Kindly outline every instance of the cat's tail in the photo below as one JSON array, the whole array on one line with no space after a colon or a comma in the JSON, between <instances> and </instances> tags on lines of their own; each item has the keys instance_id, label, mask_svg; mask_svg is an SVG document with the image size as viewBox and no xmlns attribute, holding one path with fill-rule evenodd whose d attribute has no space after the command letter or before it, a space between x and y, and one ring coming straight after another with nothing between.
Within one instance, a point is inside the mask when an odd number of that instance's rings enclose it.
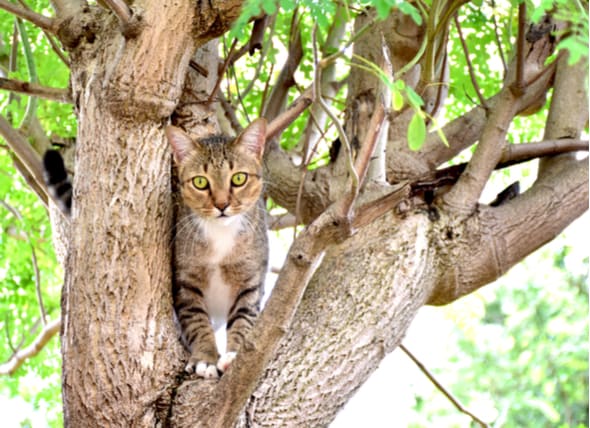
<instances>
[{"instance_id":1,"label":"cat's tail","mask_svg":"<svg viewBox=\"0 0 590 428\"><path fill-rule=\"evenodd\" d=\"M45 173L45 179L48 189L61 210L67 215L70 216L72 201L72 186L65 167L63 159L59 152L55 150L47 150L43 158L43 161Z\"/></svg>"}]
</instances>

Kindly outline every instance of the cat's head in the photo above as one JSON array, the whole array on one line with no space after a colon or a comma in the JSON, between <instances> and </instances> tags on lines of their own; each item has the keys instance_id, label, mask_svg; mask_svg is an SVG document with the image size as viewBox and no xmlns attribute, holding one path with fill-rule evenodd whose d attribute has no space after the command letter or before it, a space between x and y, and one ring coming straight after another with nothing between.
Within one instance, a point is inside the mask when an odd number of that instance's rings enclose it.
<instances>
[{"instance_id":1,"label":"cat's head","mask_svg":"<svg viewBox=\"0 0 590 428\"><path fill-rule=\"evenodd\" d=\"M179 179L184 202L195 214L204 219L219 219L230 222L232 217L243 213L255 206L260 197L263 188L262 173L262 157L264 149L266 130L266 120L262 118L254 121L234 140L221 136L216 136L198 140L193 139L179 128L172 126L166 127L166 134L172 148L175 162L178 168Z\"/></svg>"}]
</instances>

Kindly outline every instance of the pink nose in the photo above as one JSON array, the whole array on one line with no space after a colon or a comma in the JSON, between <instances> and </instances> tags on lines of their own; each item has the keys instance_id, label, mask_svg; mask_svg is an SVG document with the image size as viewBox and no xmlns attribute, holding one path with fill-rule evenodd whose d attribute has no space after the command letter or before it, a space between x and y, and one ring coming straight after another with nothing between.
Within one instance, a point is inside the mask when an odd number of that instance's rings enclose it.
<instances>
[{"instance_id":1,"label":"pink nose","mask_svg":"<svg viewBox=\"0 0 590 428\"><path fill-rule=\"evenodd\" d=\"M229 206L229 202L228 201L225 201L221 202L216 202L215 201L214 206L222 212Z\"/></svg>"}]
</instances>

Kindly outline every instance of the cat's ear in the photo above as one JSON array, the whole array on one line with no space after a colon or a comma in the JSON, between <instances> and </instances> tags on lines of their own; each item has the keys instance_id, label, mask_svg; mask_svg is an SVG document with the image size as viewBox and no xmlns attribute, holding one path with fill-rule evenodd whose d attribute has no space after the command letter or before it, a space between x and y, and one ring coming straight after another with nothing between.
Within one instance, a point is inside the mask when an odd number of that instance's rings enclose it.
<instances>
[{"instance_id":1,"label":"cat's ear","mask_svg":"<svg viewBox=\"0 0 590 428\"><path fill-rule=\"evenodd\" d=\"M170 125L165 127L165 131L167 138L172 148L173 153L176 163L180 163L193 148L193 144L191 139L188 134L181 129L174 126Z\"/></svg>"},{"instance_id":2,"label":"cat's ear","mask_svg":"<svg viewBox=\"0 0 590 428\"><path fill-rule=\"evenodd\" d=\"M266 133L267 123L265 118L258 118L251 123L235 140L236 145L243 147L261 159L263 153L266 139Z\"/></svg>"}]
</instances>

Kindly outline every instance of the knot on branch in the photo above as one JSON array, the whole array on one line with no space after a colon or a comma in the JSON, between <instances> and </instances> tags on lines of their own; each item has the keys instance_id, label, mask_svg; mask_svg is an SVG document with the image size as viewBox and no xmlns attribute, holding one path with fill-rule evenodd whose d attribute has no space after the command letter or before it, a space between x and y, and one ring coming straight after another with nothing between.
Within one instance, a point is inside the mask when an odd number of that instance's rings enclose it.
<instances>
[{"instance_id":1,"label":"knot on branch","mask_svg":"<svg viewBox=\"0 0 590 428\"><path fill-rule=\"evenodd\" d=\"M97 15L101 10L87 6L82 8L81 13L67 17L57 23L57 30L56 35L67 50L71 51L83 44L93 44L100 29L99 20Z\"/></svg>"}]
</instances>

